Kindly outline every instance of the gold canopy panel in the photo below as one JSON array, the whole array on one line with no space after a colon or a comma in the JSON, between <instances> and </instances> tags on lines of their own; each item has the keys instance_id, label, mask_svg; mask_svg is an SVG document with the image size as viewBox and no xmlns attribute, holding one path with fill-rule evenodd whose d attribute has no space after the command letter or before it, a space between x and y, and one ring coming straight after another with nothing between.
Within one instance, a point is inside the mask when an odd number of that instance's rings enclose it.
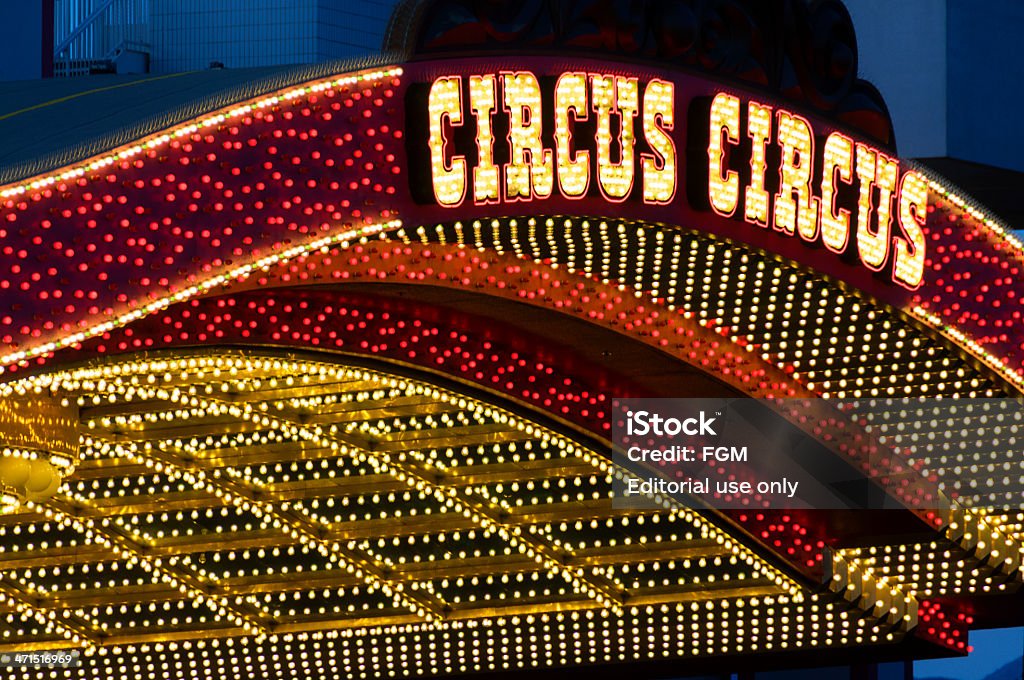
<instances>
[{"instance_id":1,"label":"gold canopy panel","mask_svg":"<svg viewBox=\"0 0 1024 680\"><path fill-rule=\"evenodd\" d=\"M415 378L353 364L344 357L283 355L223 350L129 357L23 378L0 389L67 400L79 409L82 460L72 480L50 500L27 503L0 521L0 652L78 647L91 658L78 670L36 671L99 679L129 660L149 659L154 677L219 677L216 666L181 663L195 655L243 665L265 657L287 668L303 659L350 655L350 661L320 668L323 677L374 677L394 663L432 673L694 656L896 641L916 623L917 601L847 563L832 590L857 580L857 593L846 598L794 578L717 527L714 521L685 508L618 510L611 503L612 464L604 454L516 411ZM504 637L536 648L518 658L494 658L493 644Z\"/></svg>"}]
</instances>

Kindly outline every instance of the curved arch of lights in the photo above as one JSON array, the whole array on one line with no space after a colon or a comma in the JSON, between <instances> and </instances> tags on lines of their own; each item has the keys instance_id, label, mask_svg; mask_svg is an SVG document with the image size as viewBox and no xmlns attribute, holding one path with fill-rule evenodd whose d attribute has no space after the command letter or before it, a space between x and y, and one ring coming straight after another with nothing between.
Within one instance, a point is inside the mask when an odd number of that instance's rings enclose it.
<instances>
[{"instance_id":1,"label":"curved arch of lights","mask_svg":"<svg viewBox=\"0 0 1024 680\"><path fill-rule=\"evenodd\" d=\"M787 392L787 374L777 374L780 382L752 385L746 375L766 371L756 341L720 330L696 309L672 318L665 301L643 299L564 268L520 265L524 258L463 246L457 225L452 227L448 246L436 241L416 242L400 231L392 241L383 238L342 251L334 249L278 265L233 294L186 302L83 346L86 353L114 353L192 345L251 344L303 347L310 346L393 358L474 382L583 426L599 435L607 433L610 395L584 382L585 373L576 368L568 386L550 365L534 364L528 351L503 352L495 348L494 337L481 341L471 328L439 337L440 327L407 312L404 316L394 310L367 314L365 301L332 295L329 283L390 282L473 289L512 300L522 300L608 327L689 362L747 394L802 396L813 394L804 390ZM807 554L813 543L790 545L791 536L775 543L776 550L811 573L819 573L823 556L819 548ZM997 387L973 382L932 383L940 395L993 394ZM767 539L778 523L771 512L760 518L749 513L739 516L742 527ZM818 528L808 535L820 543L829 540L829 530ZM665 339L681 336L694 345L678 347ZM898 388L913 384L913 373L903 372ZM717 362L701 348L705 344L724 356ZM887 384L867 391L869 396L886 396ZM812 294L825 302L827 287L817 286ZM974 375L969 366L950 369L966 377ZM941 345L932 345L926 356L941 351ZM850 317L863 316L855 303ZM661 313L669 320L651 323ZM873 336L857 334L858 343ZM805 519L803 532L814 526ZM932 512L926 519L939 522Z\"/></svg>"},{"instance_id":2,"label":"curved arch of lights","mask_svg":"<svg viewBox=\"0 0 1024 680\"><path fill-rule=\"evenodd\" d=\"M557 254L580 250L593 231L593 241L610 241L607 223L562 219L557 240L548 218L546 238L536 238L515 240L516 222L497 224L493 232L505 237L485 244L480 239L482 224L450 225L431 234L403 229L344 251L336 248L283 263L234 289L248 292L240 309L237 296L167 309L155 320L85 345L87 352L115 352L182 345L255 342L300 347L304 345L393 356L494 387L600 434L608 433L608 393L585 396L581 411L547 393L511 381L510 367L477 367L466 349L435 355L423 353L408 336L389 343L371 335L357 343L339 331L348 309L333 324L330 295L283 305L263 323L269 305L252 291L341 284L370 283L447 287L515 301L577 318L657 349L714 377L744 394L770 398L824 395L842 398L880 398L922 394L935 397L992 397L1007 394L997 375L987 379L941 338L916 329L876 304L821 277L743 247L707 237L639 225L619 224L615 238L622 247L619 257L597 263L588 253L583 262ZM645 256L643 244L658 243L656 257ZM903 363L904 370L896 374L889 369L893 360ZM664 263L670 263L668 280L659 274ZM538 222L530 218L524 221L532 234ZM698 272L708 268L719 274L703 278ZM987 462L994 471L1002 459Z\"/></svg>"},{"instance_id":3,"label":"curved arch of lights","mask_svg":"<svg viewBox=\"0 0 1024 680\"><path fill-rule=\"evenodd\" d=\"M0 288L33 300L32 306L17 306L0 320L0 339L11 348L1 360L9 365L41 357L172 303L213 289L256 268L318 248L320 241L352 242L399 214L407 223L435 219L438 211L415 207L404 194L402 94L408 82L432 70L428 64L416 64L412 74L397 68L328 79L229 108L73 167L1 189L4 251L14 262L0 279ZM1015 385L1020 383L1017 301L1021 245L980 212L934 182L927 226L930 273L924 286L907 299L871 284L865 287L884 302L898 306L990 366ZM702 224L686 225L764 243L762 234L737 232L712 215ZM488 216L487 206L465 206L461 219ZM555 203L545 207L577 214L588 206ZM785 246L784 256L801 261L810 256Z\"/></svg>"},{"instance_id":4,"label":"curved arch of lights","mask_svg":"<svg viewBox=\"0 0 1024 680\"><path fill-rule=\"evenodd\" d=\"M907 347L880 347L856 317L841 348L899 349L923 364L899 376L897 389L925 385L940 395L1019 395L1024 384L1024 349L1020 329L1022 245L981 212L931 180L925 285L913 292L888 288L842 265L823 267L821 257L710 215L699 223L673 224L662 213L639 211L626 222L605 218L587 202L551 200L543 209L568 218L522 217L488 206L465 206L457 218L408 197L403 109L408 85L443 68L444 64L422 64L334 77L226 109L75 166L0 189L0 293L13 301L0 318L6 390L51 389L54 382L118 416L87 421L105 433L86 435L85 459L112 456L129 469L200 491L295 541L293 548L319 555L361 583L364 608L404 607L383 625L367 620L322 636L268 626L252 608L259 595L212 595L190 554L153 559L126 538L111 515L70 513L67 502L89 504L90 473L56 501L28 505L29 523L96 544L158 587L180 592L191 622L219 621L250 640L237 650L241 662L310 667L309 654L341 648L358 660L344 674L371 677L387 665L385 655L361 645L383 632L416 649L426 672L509 668L479 652L451 654L455 631L465 638L471 624L447 620L427 593L396 587L379 569L387 560L363 546L361 563L308 525L292 524L293 510L242 484L254 467L197 468L206 440L176 440L140 448L124 433L139 422L123 402L128 395L163 404L165 418L250 418L239 434L266 426L302 441L325 444L322 430L218 401L181 376L210 367L209 358L175 357L160 365L108 356L98 368L63 370L85 352L110 354L193 344L247 343L257 329L269 345L332 344L329 333L261 321L273 296L308 303L319 291L288 291L302 285L378 281L460 288L534 305L599 325L684 361L751 395L884 394L890 386L851 372L865 366L821 362L795 313L766 328L767 295L789 295L779 313L801 309L807 281L906 338ZM895 547L908 564L924 550L946 555L951 567L939 572L889 568L867 549L823 553L825 532L812 533L811 555L794 554L801 521L768 513L733 518L737 525L814 574L823 569L839 592L856 583L855 607L883 594L890 613L869 608L841 617L831 596L800 591L716 601L700 614L722 624L703 639L678 638L695 606L658 602L623 611L614 586L592 584L584 570L557 563L545 545L530 546L514 530L462 503L456 513L526 554L597 604L583 613L510 613L495 609L480 615L482 631L515 631L524 646L541 629L578 640L574 645L533 652L551 664L654 658L661 650L641 648L633 657L599 631L663 628L673 644L703 655L786 649L807 638L806 616L832 627L811 626L812 645L890 642L921 620L919 635L962 650L967 619L914 596L944 596L951 587L974 593L1006 588L1007 561L981 573L972 566L970 536L1005 543L1018 561L1021 517L989 517L984 511L928 519L940 532L933 541ZM601 433L606 426L600 388L561 386L541 361L497 382L497 390ZM102 650L107 643L95 638L103 611L69 624L61 605L38 606L20 590L49 588L26 577L0 595L0 609L35 621L30 634ZM438 350L479 363L478 377L447 366L433 368L486 385L507 368L487 359L485 340L460 336ZM749 639L728 643L730 610L775 622ZM706 262L721 288L710 293L691 274ZM427 497L439 492L403 469L397 479ZM356 353L387 355L388 350L355 332ZM391 460L363 452L356 462L390 470ZM123 638L133 650L163 637L141 633ZM293 635L298 644L279 658L272 643ZM171 663L163 647L152 654L154 666ZM404 363L415 363L400 344L389 348ZM733 274L746 265L763 268L748 279ZM314 318L296 311L288 320L315 326ZM209 386L231 384L230 368ZM310 375L347 369L318 366Z\"/></svg>"}]
</instances>

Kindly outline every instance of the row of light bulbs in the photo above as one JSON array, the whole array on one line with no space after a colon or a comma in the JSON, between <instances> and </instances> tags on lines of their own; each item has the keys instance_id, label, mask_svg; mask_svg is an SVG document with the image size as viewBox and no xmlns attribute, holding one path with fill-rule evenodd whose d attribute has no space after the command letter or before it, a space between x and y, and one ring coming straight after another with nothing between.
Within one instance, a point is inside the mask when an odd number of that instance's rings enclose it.
<instances>
[{"instance_id":1,"label":"row of light bulbs","mask_svg":"<svg viewBox=\"0 0 1024 680\"><path fill-rule=\"evenodd\" d=\"M149 387L148 374L171 375L186 381L194 380L190 365L197 377L207 369L214 367L248 370L286 370L305 375L313 374L336 379L343 377L334 367L327 372L312 370L302 364L274 361L261 362L245 359L223 361L206 358L191 358L180 362L138 363L132 372L121 365L116 372L109 367L102 369L85 369L60 375L38 376L7 387L10 392L66 389L79 394L81 399L90 401L89 390L102 389L104 393L120 395L124 401L144 401L156 398L170 400L188 409L177 408L181 414L197 414L219 412L212 403L195 395L205 393L205 383L199 379L185 390L167 381L159 381L165 386ZM124 457L136 463L143 463L163 477L178 475L180 480L195 488L203 489L211 486L209 473L189 472L149 458L145 452L154 449L140 448L134 444L112 444L93 437L87 442L90 452L87 458L94 459L99 455ZM461 409L471 409L475 413L522 428L535 436L542 433L535 427L487 407L475 406L463 398L420 386L414 392L456 402ZM544 443L535 450L549 456L553 445L562 457L584 454L591 465L595 464L604 472L591 476L592 482L607 478L607 462L598 456L585 452L569 442L544 433ZM295 435L294 426L286 426L280 421L265 421L261 407L248 405L220 409L239 417L246 415L270 427L277 427ZM174 570L167 572L165 565L156 560L135 560L166 581L174 582ZM213 616L230 617L238 601L217 605L218 597L206 595L202 599L222 608L214 611ZM111 543L109 532L92 524L88 537L109 543L114 553L124 547ZM355 376L346 373L345 378L375 379L407 389L410 385L364 372ZM102 429L101 422L113 427L126 425L133 415L119 422L117 416L104 416L106 421L92 421L91 425ZM518 530L514 527L493 526L489 529L505 533L504 540L512 540ZM252 512L254 505L227 495L221 495L222 499L235 503L244 510ZM584 571L577 576L565 580L579 593ZM75 524L72 518L57 516L56 521L61 524ZM516 450L533 456L521 442ZM733 555L743 555L742 549L732 544ZM321 442L332 448L341 449L336 443ZM485 487L477 487L476 493L489 493ZM752 564L758 561L748 555L743 558ZM78 497L77 502L88 504L88 498ZM701 522L696 516L690 515L689 520ZM591 588L584 586L587 595L591 595ZM704 534L714 533L706 528Z\"/></svg>"}]
</instances>

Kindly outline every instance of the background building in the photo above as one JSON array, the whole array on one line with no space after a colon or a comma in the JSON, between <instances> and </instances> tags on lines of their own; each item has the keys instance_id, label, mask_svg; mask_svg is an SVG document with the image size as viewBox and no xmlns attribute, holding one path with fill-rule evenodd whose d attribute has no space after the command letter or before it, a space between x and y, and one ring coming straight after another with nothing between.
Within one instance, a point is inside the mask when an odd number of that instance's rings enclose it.
<instances>
[{"instance_id":1,"label":"background building","mask_svg":"<svg viewBox=\"0 0 1024 680\"><path fill-rule=\"evenodd\" d=\"M1024 82L1024 58L1020 53L1019 37L1024 21L1024 4L1011 0L900 0L846 0L860 43L859 75L873 82L883 94L892 114L901 156L920 159L1001 216L1015 229L1024 227L1024 213L1017 200L1024 177L1024 144L1016 129L1024 99L1019 83Z\"/></svg>"},{"instance_id":2,"label":"background building","mask_svg":"<svg viewBox=\"0 0 1024 680\"><path fill-rule=\"evenodd\" d=\"M363 0L355 3L342 0L233 0L229 2L209 2L205 0L35 0L24 3L4 3L0 16L7 26L47 26L51 31L18 31L2 48L1 80L30 79L51 75L74 76L100 72L162 74L211 68L212 63L228 68L311 63L378 52L393 0Z\"/></svg>"},{"instance_id":3,"label":"background building","mask_svg":"<svg viewBox=\"0 0 1024 680\"><path fill-rule=\"evenodd\" d=\"M244 0L227 3L211 3L204 0L150 0L152 53L151 72L158 73L197 70L218 62L229 68L308 63L368 54L377 52L393 3L388 0L368 0L362 3L343 0Z\"/></svg>"}]
</instances>

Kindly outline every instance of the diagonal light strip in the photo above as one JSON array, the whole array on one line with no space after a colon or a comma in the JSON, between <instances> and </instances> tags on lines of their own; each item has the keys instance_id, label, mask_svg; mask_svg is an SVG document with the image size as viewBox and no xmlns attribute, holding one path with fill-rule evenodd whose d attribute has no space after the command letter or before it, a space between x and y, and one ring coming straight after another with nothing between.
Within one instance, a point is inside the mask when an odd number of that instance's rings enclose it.
<instances>
[{"instance_id":1,"label":"diagonal light strip","mask_svg":"<svg viewBox=\"0 0 1024 680\"><path fill-rule=\"evenodd\" d=\"M208 490L226 503L253 513L269 525L295 540L311 548L343 569L371 586L378 587L385 595L394 599L397 605L403 607L428 620L435 618L442 612L432 602L405 591L404 585L394 583L363 560L345 550L338 544L324 539L311 522L291 521L270 503L259 500L238 485L219 479L220 470L211 471L200 467L190 470L173 461L169 456L161 456L152 452L140 452L134 443L108 442L110 449L115 455L180 481L197 490ZM145 398L146 390L138 390L139 395Z\"/></svg>"},{"instance_id":2,"label":"diagonal light strip","mask_svg":"<svg viewBox=\"0 0 1024 680\"><path fill-rule=\"evenodd\" d=\"M328 236L295 246L244 265L239 266L149 303L144 306L121 314L112 319L60 339L24 350L0 356L0 374L6 371L6 366L51 353L66 347L78 344L90 338L98 336L181 302L203 294L232 282L246 279L253 273L310 253L335 246L347 247L351 241L401 226L401 220L392 220L387 222L369 225Z\"/></svg>"},{"instance_id":3,"label":"diagonal light strip","mask_svg":"<svg viewBox=\"0 0 1024 680\"><path fill-rule=\"evenodd\" d=\"M188 595L196 603L206 605L217 615L230 621L258 639L263 639L269 632L265 626L245 612L239 611L234 605L207 591L204 583L191 574L187 574L171 566L167 566L158 558L152 559L142 554L131 541L102 526L107 520L96 521L91 518L79 518L58 507L56 500L52 499L44 505L36 505L34 509L64 528L71 528L84 535L90 542L102 545L116 554L130 565L136 564L183 594ZM77 503L88 504L87 499L68 494L68 498Z\"/></svg>"}]
</instances>

